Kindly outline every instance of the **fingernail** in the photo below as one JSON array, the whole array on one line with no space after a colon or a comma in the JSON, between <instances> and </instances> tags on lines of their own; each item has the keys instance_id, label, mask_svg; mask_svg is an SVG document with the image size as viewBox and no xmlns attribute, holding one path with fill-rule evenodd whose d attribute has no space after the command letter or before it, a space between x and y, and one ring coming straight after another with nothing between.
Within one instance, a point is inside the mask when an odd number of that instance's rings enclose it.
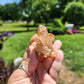
<instances>
[{"instance_id":1,"label":"fingernail","mask_svg":"<svg viewBox=\"0 0 84 84\"><path fill-rule=\"evenodd\" d=\"M35 49L34 48L34 47L30 45L29 48L31 50Z\"/></svg>"},{"instance_id":2,"label":"fingernail","mask_svg":"<svg viewBox=\"0 0 84 84\"><path fill-rule=\"evenodd\" d=\"M54 43L54 47L59 50L62 44L60 40L56 40Z\"/></svg>"},{"instance_id":3,"label":"fingernail","mask_svg":"<svg viewBox=\"0 0 84 84\"><path fill-rule=\"evenodd\" d=\"M28 55L26 51L25 51L24 55L23 60L26 60L28 57Z\"/></svg>"},{"instance_id":4,"label":"fingernail","mask_svg":"<svg viewBox=\"0 0 84 84\"><path fill-rule=\"evenodd\" d=\"M60 40L59 40L56 40L55 43L59 44L61 47L62 43Z\"/></svg>"},{"instance_id":5,"label":"fingernail","mask_svg":"<svg viewBox=\"0 0 84 84\"><path fill-rule=\"evenodd\" d=\"M29 48L28 52L28 56L31 56L31 54L34 49L34 47L30 45Z\"/></svg>"}]
</instances>

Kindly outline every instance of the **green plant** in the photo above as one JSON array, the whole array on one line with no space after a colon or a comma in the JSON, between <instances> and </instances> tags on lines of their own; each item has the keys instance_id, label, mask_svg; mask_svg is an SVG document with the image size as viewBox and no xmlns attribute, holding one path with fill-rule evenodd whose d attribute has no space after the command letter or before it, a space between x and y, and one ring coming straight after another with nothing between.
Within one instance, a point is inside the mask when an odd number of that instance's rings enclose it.
<instances>
[{"instance_id":1,"label":"green plant","mask_svg":"<svg viewBox=\"0 0 84 84\"><path fill-rule=\"evenodd\" d=\"M64 24L63 24L61 19L57 18L55 18L54 21L53 25L54 24L53 28L51 28L50 27L49 32L56 34L64 34L65 32L65 28Z\"/></svg>"},{"instance_id":2,"label":"green plant","mask_svg":"<svg viewBox=\"0 0 84 84\"><path fill-rule=\"evenodd\" d=\"M57 18L55 18L54 21L54 25L56 25L56 27L61 27L63 29L61 30L65 29L65 27L61 19Z\"/></svg>"},{"instance_id":3,"label":"green plant","mask_svg":"<svg viewBox=\"0 0 84 84\"><path fill-rule=\"evenodd\" d=\"M81 25L83 25L84 23L84 4L80 2L74 2L76 1L72 2L68 4L66 5L68 6L66 6L64 11L65 15L64 17L65 21L69 21L67 22L72 23L76 25L76 26Z\"/></svg>"}]
</instances>

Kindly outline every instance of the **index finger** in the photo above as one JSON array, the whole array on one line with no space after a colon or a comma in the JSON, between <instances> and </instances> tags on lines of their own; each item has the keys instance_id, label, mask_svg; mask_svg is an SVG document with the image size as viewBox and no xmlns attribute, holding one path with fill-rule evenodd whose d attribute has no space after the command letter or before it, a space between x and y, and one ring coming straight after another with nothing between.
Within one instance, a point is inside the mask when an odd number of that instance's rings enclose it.
<instances>
[{"instance_id":1,"label":"index finger","mask_svg":"<svg viewBox=\"0 0 84 84\"><path fill-rule=\"evenodd\" d=\"M35 35L33 35L29 43L27 48L29 48L29 47L38 37L36 33Z\"/></svg>"},{"instance_id":2,"label":"index finger","mask_svg":"<svg viewBox=\"0 0 84 84\"><path fill-rule=\"evenodd\" d=\"M23 60L22 63L25 61L27 62L26 65L26 67L27 65L26 70L28 69L28 71L32 73L32 71L33 73L36 68L38 63L38 55L33 46L31 46L32 42L33 42L38 38L36 33L35 35L33 35L28 45L24 54Z\"/></svg>"},{"instance_id":3,"label":"index finger","mask_svg":"<svg viewBox=\"0 0 84 84\"><path fill-rule=\"evenodd\" d=\"M37 34L33 35L28 45L24 54L23 60L27 59L28 57L29 47L31 44L32 43L38 38Z\"/></svg>"}]
</instances>

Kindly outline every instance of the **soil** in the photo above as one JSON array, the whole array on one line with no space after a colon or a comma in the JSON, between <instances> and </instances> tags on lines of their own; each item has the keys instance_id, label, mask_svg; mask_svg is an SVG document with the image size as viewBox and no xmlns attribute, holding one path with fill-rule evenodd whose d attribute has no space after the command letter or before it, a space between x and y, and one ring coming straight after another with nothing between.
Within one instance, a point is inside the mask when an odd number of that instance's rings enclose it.
<instances>
[{"instance_id":1,"label":"soil","mask_svg":"<svg viewBox=\"0 0 84 84\"><path fill-rule=\"evenodd\" d=\"M84 84L84 74L83 77L79 77L75 72L69 70L68 67L67 67L64 65L63 65L61 70L59 74L58 84Z\"/></svg>"}]
</instances>

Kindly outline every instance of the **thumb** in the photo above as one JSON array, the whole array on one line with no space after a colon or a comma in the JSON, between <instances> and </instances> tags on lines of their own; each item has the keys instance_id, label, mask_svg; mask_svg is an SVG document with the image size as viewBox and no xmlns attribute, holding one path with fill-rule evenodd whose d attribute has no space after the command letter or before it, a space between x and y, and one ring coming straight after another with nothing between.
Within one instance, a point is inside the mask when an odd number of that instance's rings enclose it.
<instances>
[{"instance_id":1,"label":"thumb","mask_svg":"<svg viewBox=\"0 0 84 84\"><path fill-rule=\"evenodd\" d=\"M38 55L36 51L35 51L33 46L29 46L28 57L28 66L27 64L28 68L28 71L31 73L33 73L37 67L38 63Z\"/></svg>"}]
</instances>

